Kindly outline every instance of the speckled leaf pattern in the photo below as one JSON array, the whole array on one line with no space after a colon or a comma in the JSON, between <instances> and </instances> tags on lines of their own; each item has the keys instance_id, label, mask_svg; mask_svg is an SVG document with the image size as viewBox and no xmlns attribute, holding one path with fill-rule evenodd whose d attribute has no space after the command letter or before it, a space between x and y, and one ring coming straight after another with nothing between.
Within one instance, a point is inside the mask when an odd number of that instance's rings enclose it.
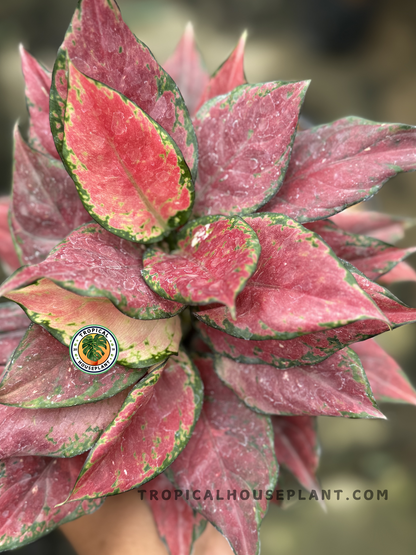
<instances>
[{"instance_id":1,"label":"speckled leaf pattern","mask_svg":"<svg viewBox=\"0 0 416 555\"><path fill-rule=\"evenodd\" d=\"M13 457L0 462L0 551L20 547L35 540L48 533L59 525L93 512L101 506L104 500L97 500L68 503L58 506L65 501L85 460L85 454L71 459L56 459L45 457Z\"/></svg>"},{"instance_id":2,"label":"speckled leaf pattern","mask_svg":"<svg viewBox=\"0 0 416 555\"><path fill-rule=\"evenodd\" d=\"M255 413L246 407L215 375L212 358L208 357L195 357L194 360L198 367L204 382L205 394L202 412L188 445L169 469L168 474L178 488L191 491L189 504L216 527L227 539L237 555L256 555L260 551L258 532L262 520L267 510L265 495L267 488L273 490L276 484L278 470L274 453L271 422L269 417ZM206 497L206 490L212 491L212 498ZM231 497L235 489L236 501ZM244 502L239 497L243 491ZM264 490L260 499L260 490Z\"/></svg>"},{"instance_id":3,"label":"speckled leaf pattern","mask_svg":"<svg viewBox=\"0 0 416 555\"><path fill-rule=\"evenodd\" d=\"M146 496L154 517L160 537L166 546L168 550L169 555L191 555L194 542L206 527L206 521L188 505L164 474L160 474L146 485L146 491L153 489L157 492L157 499Z\"/></svg>"},{"instance_id":4,"label":"speckled leaf pattern","mask_svg":"<svg viewBox=\"0 0 416 555\"><path fill-rule=\"evenodd\" d=\"M337 227L333 222L327 221L319 221L306 224L307 228L321 236L324 241L332 248L338 257L349 262L371 279L376 279L380 276L388 272L399 262L411 254L416 251L416 247L406 248L398 248L373 238L362 235L351 234Z\"/></svg>"},{"instance_id":5,"label":"speckled leaf pattern","mask_svg":"<svg viewBox=\"0 0 416 555\"><path fill-rule=\"evenodd\" d=\"M416 392L395 360L378 345L372 338L361 343L356 343L352 347L359 357L366 373L376 399L385 402L401 402L416 405Z\"/></svg>"},{"instance_id":6,"label":"speckled leaf pattern","mask_svg":"<svg viewBox=\"0 0 416 555\"><path fill-rule=\"evenodd\" d=\"M351 274L336 257L329 247L315 234L307 230L299 224L283 215L273 214L259 214L243 218L257 233L262 250L257 269L238 298L236 304L236 320L225 307L201 308L194 315L207 324L240 338L257 340L278 339L288 339L305 334L338 327L352 322L367 319L386 320L370 297L359 288Z\"/></svg>"},{"instance_id":7,"label":"speckled leaf pattern","mask_svg":"<svg viewBox=\"0 0 416 555\"><path fill-rule=\"evenodd\" d=\"M399 262L394 268L387 273L381 276L378 281L382 284L388 286L393 283L408 281L416 281L416 273L415 269L406 262Z\"/></svg>"},{"instance_id":8,"label":"speckled leaf pattern","mask_svg":"<svg viewBox=\"0 0 416 555\"><path fill-rule=\"evenodd\" d=\"M19 330L11 331L3 333L0 333L0 366L5 366L13 352L19 344L26 331L24 328Z\"/></svg>"},{"instance_id":9,"label":"speckled leaf pattern","mask_svg":"<svg viewBox=\"0 0 416 555\"><path fill-rule=\"evenodd\" d=\"M188 23L182 36L174 52L163 65L166 72L173 78L182 94L189 112L192 117L201 101L202 95L209 80L209 76L200 52L196 44L192 23Z\"/></svg>"},{"instance_id":10,"label":"speckled leaf pattern","mask_svg":"<svg viewBox=\"0 0 416 555\"><path fill-rule=\"evenodd\" d=\"M195 178L197 157L197 143L189 114L182 97L175 83L156 61L147 46L136 38L122 19L118 6L114 0L80 0L57 58L52 79L51 100L51 127L58 150L62 142L63 118L67 98L66 55L82 73L120 92L136 104L149 115L170 134L182 152Z\"/></svg>"},{"instance_id":11,"label":"speckled leaf pattern","mask_svg":"<svg viewBox=\"0 0 416 555\"><path fill-rule=\"evenodd\" d=\"M2 302L0 305L0 333L24 329L28 329L27 328L30 322L23 310L17 305L11 302Z\"/></svg>"},{"instance_id":12,"label":"speckled leaf pattern","mask_svg":"<svg viewBox=\"0 0 416 555\"><path fill-rule=\"evenodd\" d=\"M69 85L65 119L63 149L62 153L64 162L74 181L82 201L89 214L108 230L127 239L140 242L154 242L187 221L193 202L194 191L190 172L177 146L164 129L132 102L115 91L98 82L84 76L70 62L69 67Z\"/></svg>"},{"instance_id":13,"label":"speckled leaf pattern","mask_svg":"<svg viewBox=\"0 0 416 555\"><path fill-rule=\"evenodd\" d=\"M218 375L250 408L266 414L287 415L336 416L355 418L385 418L378 409L367 379L359 359L353 351L347 348L337 352L319 364L281 369L262 364L242 364L225 357L215 357L215 368Z\"/></svg>"},{"instance_id":14,"label":"speckled leaf pattern","mask_svg":"<svg viewBox=\"0 0 416 555\"><path fill-rule=\"evenodd\" d=\"M197 216L219 214L227 215L251 213L267 202L278 190L282 183L290 157L298 121L299 113L309 82L272 82L263 84L239 86L226 96L212 99L203 106L196 116L194 122L200 149L200 154L194 211Z\"/></svg>"},{"instance_id":15,"label":"speckled leaf pattern","mask_svg":"<svg viewBox=\"0 0 416 555\"><path fill-rule=\"evenodd\" d=\"M68 347L62 344L38 324L32 324L14 354L0 383L0 404L16 406L33 409L65 407L89 403L113 396L135 383L144 375L146 371L130 369L116 364L106 373L96 376L81 372L73 364L70 358Z\"/></svg>"},{"instance_id":16,"label":"speckled leaf pattern","mask_svg":"<svg viewBox=\"0 0 416 555\"><path fill-rule=\"evenodd\" d=\"M157 369L142 380L132 389L118 415L103 433L91 452L81 472L70 499L92 498L115 494L132 489L150 480L165 470L179 454L188 441L200 412L202 401L202 383L196 370L185 353L181 352L178 356L171 357L165 368Z\"/></svg>"},{"instance_id":17,"label":"speckled leaf pattern","mask_svg":"<svg viewBox=\"0 0 416 555\"><path fill-rule=\"evenodd\" d=\"M414 127L398 124L381 124L354 117L339 119L332 123L312 128L297 134L290 163L283 186L276 197L264 207L265 211L283 213L303 222L326 218L342 211L347 207L367 199L374 195L388 179L403 171L412 171L416 169L416 131Z\"/></svg>"},{"instance_id":18,"label":"speckled leaf pattern","mask_svg":"<svg viewBox=\"0 0 416 555\"><path fill-rule=\"evenodd\" d=\"M51 132L49 120L49 96L51 84L51 72L44 67L20 45L20 52L22 64L22 68L25 81L25 90L26 102L30 118L29 123L29 139L31 146L37 150L53 157L59 159L58 153L55 147L54 140Z\"/></svg>"},{"instance_id":19,"label":"speckled leaf pattern","mask_svg":"<svg viewBox=\"0 0 416 555\"><path fill-rule=\"evenodd\" d=\"M3 269L4 273L8 274L16 270L21 265L16 253L8 223L8 217L10 202L10 197L0 197L0 263Z\"/></svg>"},{"instance_id":20,"label":"speckled leaf pattern","mask_svg":"<svg viewBox=\"0 0 416 555\"><path fill-rule=\"evenodd\" d=\"M192 305L214 303L224 304L234 314L235 300L256 268L261 249L256 233L240 217L206 216L190 223L177 234L177 249L170 253L166 253L159 249L148 249L145 253L143 262L144 266L143 277L146 282L156 293L165 298Z\"/></svg>"},{"instance_id":21,"label":"speckled leaf pattern","mask_svg":"<svg viewBox=\"0 0 416 555\"><path fill-rule=\"evenodd\" d=\"M108 299L84 297L63 289L47 279L42 279L37 283L7 294L6 297L20 304L33 322L40 324L65 345L69 346L72 336L82 327L88 325L99 325L110 329L115 335L119 343L120 351L118 361L121 365L136 368L148 367L167 358L171 354L177 353L181 335L180 321L178 316L168 319L144 321L130 318L119 312Z\"/></svg>"},{"instance_id":22,"label":"speckled leaf pattern","mask_svg":"<svg viewBox=\"0 0 416 555\"><path fill-rule=\"evenodd\" d=\"M147 286L141 275L143 267L142 259L145 248L118 237L102 228L99 224L94 223L83 225L73 232L50 253L46 260L36 265L27 266L19 270L0 287L0 295L36 281L42 277L46 277L62 287L78 294L93 297L106 297L122 312L133 318L146 319L165 318L173 316L183 309L183 305L163 299Z\"/></svg>"},{"instance_id":23,"label":"speckled leaf pattern","mask_svg":"<svg viewBox=\"0 0 416 555\"><path fill-rule=\"evenodd\" d=\"M16 248L22 264L31 264L39 262L44 259L51 249L76 227L92 219L82 205L73 182L65 170L61 162L53 159L36 151L27 145L16 127L15 137L12 207L11 227L13 232Z\"/></svg>"}]
</instances>

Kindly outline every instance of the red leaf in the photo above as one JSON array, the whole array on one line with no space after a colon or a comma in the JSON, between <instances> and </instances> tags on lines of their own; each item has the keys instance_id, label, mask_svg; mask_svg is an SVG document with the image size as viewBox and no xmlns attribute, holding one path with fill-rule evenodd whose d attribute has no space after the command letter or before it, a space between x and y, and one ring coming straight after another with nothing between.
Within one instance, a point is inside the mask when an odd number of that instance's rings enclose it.
<instances>
[{"instance_id":1,"label":"red leaf","mask_svg":"<svg viewBox=\"0 0 416 555\"><path fill-rule=\"evenodd\" d=\"M352 348L358 355L363 365L374 394L375 398L381 401L400 402L408 403L416 405L416 392L395 360L386 353L375 341L370 339L361 343L354 344Z\"/></svg>"},{"instance_id":2,"label":"red leaf","mask_svg":"<svg viewBox=\"0 0 416 555\"><path fill-rule=\"evenodd\" d=\"M50 127L49 118L49 95L51 84L51 72L45 68L20 45L20 52L22 64L22 68L25 81L25 88L26 102L30 116L29 137L31 146L42 153L48 154L53 157L59 159Z\"/></svg>"},{"instance_id":3,"label":"red leaf","mask_svg":"<svg viewBox=\"0 0 416 555\"><path fill-rule=\"evenodd\" d=\"M264 364L240 364L225 357L216 357L215 368L220 378L251 408L266 414L287 415L304 415L339 416L355 418L385 418L378 410L359 358L349 349L342 349L319 364L291 368L287 370L278 369Z\"/></svg>"},{"instance_id":4,"label":"red leaf","mask_svg":"<svg viewBox=\"0 0 416 555\"><path fill-rule=\"evenodd\" d=\"M196 110L200 103L203 92L209 80L209 76L199 50L196 44L192 23L188 23L182 36L174 52L164 65L165 71L173 78L182 94L191 116L195 114Z\"/></svg>"},{"instance_id":5,"label":"red leaf","mask_svg":"<svg viewBox=\"0 0 416 555\"><path fill-rule=\"evenodd\" d=\"M14 303L10 302L3 303L3 301L0 305L0 333L8 332L18 330L26 329L30 323L30 321L27 317L22 309Z\"/></svg>"},{"instance_id":6,"label":"red leaf","mask_svg":"<svg viewBox=\"0 0 416 555\"><path fill-rule=\"evenodd\" d=\"M0 366L5 366L10 357L16 348L19 344L26 331L25 329L20 330L12 331L0 334Z\"/></svg>"},{"instance_id":7,"label":"red leaf","mask_svg":"<svg viewBox=\"0 0 416 555\"><path fill-rule=\"evenodd\" d=\"M412 266L405 262L399 262L394 268L387 273L380 277L379 282L384 285L389 285L393 283L407 281L416 281L416 272Z\"/></svg>"},{"instance_id":8,"label":"red leaf","mask_svg":"<svg viewBox=\"0 0 416 555\"><path fill-rule=\"evenodd\" d=\"M284 215L270 214L258 214L244 218L258 235L262 251L256 271L238 297L236 304L236 319L233 321L228 309L224 307L201 309L195 313L196 317L207 324L240 338L257 340L272 339L287 339L328 328L336 328L351 322L367 319L385 319L371 299L362 292L349 272L320 238Z\"/></svg>"},{"instance_id":9,"label":"red leaf","mask_svg":"<svg viewBox=\"0 0 416 555\"><path fill-rule=\"evenodd\" d=\"M20 265L15 249L8 224L8 217L10 201L9 197L0 197L0 261L6 274L10 273L17 269Z\"/></svg>"},{"instance_id":10,"label":"red leaf","mask_svg":"<svg viewBox=\"0 0 416 555\"><path fill-rule=\"evenodd\" d=\"M188 441L199 415L202 398L202 383L188 357L182 352L176 357L170 358L165 369L157 369L142 380L132 389L118 415L103 433L91 452L78 478L70 499L92 498L115 494L132 489L148 481L165 470L179 454Z\"/></svg>"},{"instance_id":11,"label":"red leaf","mask_svg":"<svg viewBox=\"0 0 416 555\"><path fill-rule=\"evenodd\" d=\"M195 119L195 124L200 150L200 159L198 169L198 179L195 186L197 195L194 212L199 215L251 213L268 201L281 186L290 156L297 125L300 108L309 82L285 83L281 81L254 85L243 85L224 97L212 99L199 111Z\"/></svg>"},{"instance_id":12,"label":"red leaf","mask_svg":"<svg viewBox=\"0 0 416 555\"><path fill-rule=\"evenodd\" d=\"M213 98L231 92L234 88L247 83L244 71L244 50L248 32L244 32L241 37L236 47L227 59L217 70L206 85L202 96L196 108L199 109L204 103Z\"/></svg>"},{"instance_id":13,"label":"red leaf","mask_svg":"<svg viewBox=\"0 0 416 555\"><path fill-rule=\"evenodd\" d=\"M150 249L146 251L143 262L145 268L142 274L145 281L157 294L165 298L188 304L205 304L216 302L225 304L233 315L236 296L244 287L256 268L261 249L256 233L239 217L208 216L191 222L177 234L177 249L168 254L159 249Z\"/></svg>"},{"instance_id":14,"label":"red leaf","mask_svg":"<svg viewBox=\"0 0 416 555\"><path fill-rule=\"evenodd\" d=\"M129 369L116 364L106 373L96 376L84 373L77 369L71 362L68 347L62 344L39 325L32 324L9 364L7 370L0 383L0 403L34 409L62 407L88 403L111 397L135 383L144 375L145 371Z\"/></svg>"},{"instance_id":15,"label":"red leaf","mask_svg":"<svg viewBox=\"0 0 416 555\"><path fill-rule=\"evenodd\" d=\"M168 471L177 487L184 491L191 490L189 504L220 531L227 539L237 555L254 555L259 553L258 529L267 509L265 490L273 490L277 480L277 466L274 453L271 423L269 417L254 413L249 409L215 376L212 359L208 357L196 357L195 361L200 371L205 387L205 398L202 412L189 443ZM236 491L237 500L227 499L227 492L232 493L232 489ZM242 501L240 495L245 489L249 497ZM261 499L257 500L253 498L253 490ZM212 492L211 497L207 496L206 491Z\"/></svg>"},{"instance_id":16,"label":"red leaf","mask_svg":"<svg viewBox=\"0 0 416 555\"><path fill-rule=\"evenodd\" d=\"M102 505L104 500L97 500L69 503L56 507L65 501L85 460L85 454L77 457L68 459L55 459L43 457L33 457L11 458L0 462L0 542L1 550L15 549L31 542L48 533L59 525L93 512Z\"/></svg>"},{"instance_id":17,"label":"red leaf","mask_svg":"<svg viewBox=\"0 0 416 555\"><path fill-rule=\"evenodd\" d=\"M146 45L137 39L122 19L120 11L114 0L80 0L58 55L53 74L51 94L51 128L56 137L58 150L62 138L63 116L65 108L67 90L66 77L66 54L79 70L89 77L102 83L121 93L148 114L170 134L182 152L194 176L196 175L197 155L197 143L191 120L181 94L173 81L157 62Z\"/></svg>"},{"instance_id":18,"label":"red leaf","mask_svg":"<svg viewBox=\"0 0 416 555\"><path fill-rule=\"evenodd\" d=\"M122 312L133 318L146 319L165 318L173 316L183 309L183 305L166 300L155 294L146 284L141 275L143 267L142 258L145 248L141 245L134 244L105 230L99 224L91 223L79 227L57 246L42 263L22 268L0 286L0 295L36 281L42 277L46 277L62 287L79 294L92 297L106 297Z\"/></svg>"},{"instance_id":19,"label":"red leaf","mask_svg":"<svg viewBox=\"0 0 416 555\"><path fill-rule=\"evenodd\" d=\"M302 131L297 134L290 163L282 189L274 199L264 207L264 211L283 213L302 222L323 219L343 210L347 207L369 198L375 194L387 180L402 171L411 171L416 169L416 135L414 127L402 125L381 124L354 117L348 117L329 124Z\"/></svg>"},{"instance_id":20,"label":"red leaf","mask_svg":"<svg viewBox=\"0 0 416 555\"><path fill-rule=\"evenodd\" d=\"M85 77L73 65L69 63L69 85L65 121L65 133L62 155L68 170L74 180L85 208L101 225L113 233L133 241L153 242L186 222L193 202L193 185L189 171L177 146L167 133L143 111L120 94L102 84Z\"/></svg>"}]
</instances>

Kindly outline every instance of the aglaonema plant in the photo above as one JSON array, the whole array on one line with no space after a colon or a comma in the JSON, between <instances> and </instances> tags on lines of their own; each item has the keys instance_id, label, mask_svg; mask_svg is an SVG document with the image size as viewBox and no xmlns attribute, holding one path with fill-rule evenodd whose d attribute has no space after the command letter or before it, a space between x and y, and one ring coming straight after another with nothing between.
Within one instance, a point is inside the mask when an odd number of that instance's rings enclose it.
<instances>
[{"instance_id":1,"label":"aglaonema plant","mask_svg":"<svg viewBox=\"0 0 416 555\"><path fill-rule=\"evenodd\" d=\"M319 456L315 417L383 418L375 400L416 403L415 392L394 360L371 338L416 319L416 310L403 304L383 286L416 276L404 258L415 250L392 247L411 222L371 211L342 211L373 196L395 174L416 169L416 129L407 125L381 124L354 117L300 131L299 116L308 81L248 84L243 70L244 38L212 77L208 76L189 25L171 58L161 67L148 49L127 27L114 0L80 0L51 73L21 48L30 123L28 141L15 129L13 194L0 205L4 268L16 271L2 284L0 292L8 301L0 305L0 460L0 544L3 551L31 542L61 524L98 509L107 496L142 487L166 492L165 501L148 499L159 531L171 555L188 555L208 520L224 535L237 555L259 554L259 529L277 482L279 464L289 469L305 489L320 492L315 474ZM108 372L97 375L83 373L72 363L68 347L77 330L87 325L105 326L118 338L118 361ZM86 341L84 351L96 365L106 346L104 337ZM175 501L175 489L184 492Z\"/></svg>"}]
</instances>

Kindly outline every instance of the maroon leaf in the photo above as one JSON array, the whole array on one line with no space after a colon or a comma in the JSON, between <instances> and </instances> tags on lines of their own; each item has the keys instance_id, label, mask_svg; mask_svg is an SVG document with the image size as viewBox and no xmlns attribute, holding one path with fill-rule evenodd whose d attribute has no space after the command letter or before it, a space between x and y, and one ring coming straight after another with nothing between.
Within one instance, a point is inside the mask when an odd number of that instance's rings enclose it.
<instances>
[{"instance_id":1,"label":"maroon leaf","mask_svg":"<svg viewBox=\"0 0 416 555\"><path fill-rule=\"evenodd\" d=\"M257 233L262 250L256 271L238 297L236 304L236 318L233 322L230 312L227 307L203 308L194 314L207 324L240 338L257 340L272 339L288 339L301 335L341 326L351 322L367 319L385 319L371 299L357 285L351 274L328 247L320 238L284 215L270 214L259 214L243 218Z\"/></svg>"},{"instance_id":2,"label":"maroon leaf","mask_svg":"<svg viewBox=\"0 0 416 555\"><path fill-rule=\"evenodd\" d=\"M169 474L178 488L191 491L189 504L220 531L227 539L237 555L254 555L259 553L258 529L267 509L265 490L273 490L277 480L277 466L274 453L272 431L270 418L253 412L244 405L215 375L212 358L198 356L195 360L203 379L205 388L205 398L202 412L188 445L169 469ZM207 491L211 492L211 497L207 496ZM232 499L233 491L237 499Z\"/></svg>"},{"instance_id":3,"label":"maroon leaf","mask_svg":"<svg viewBox=\"0 0 416 555\"><path fill-rule=\"evenodd\" d=\"M354 418L385 418L378 409L360 361L351 349L342 349L319 364L291 368L287 370L279 369L263 364L240 364L226 357L215 357L215 368L218 375L250 408L266 414L287 415L305 415L340 416Z\"/></svg>"},{"instance_id":4,"label":"maroon leaf","mask_svg":"<svg viewBox=\"0 0 416 555\"><path fill-rule=\"evenodd\" d=\"M154 488L157 493L157 500L153 497L148 500L151 509L161 538L169 551L169 555L191 555L194 542L204 530L206 526L206 521L199 514L194 512L184 499L180 496L183 493L174 488L169 480L162 473L149 482L147 487Z\"/></svg>"},{"instance_id":5,"label":"maroon leaf","mask_svg":"<svg viewBox=\"0 0 416 555\"><path fill-rule=\"evenodd\" d=\"M32 324L11 360L0 384L0 403L2 404L34 409L64 407L89 403L113 396L135 383L145 374L145 370L135 370L126 368L116 364L106 373L96 376L81 372L72 364L67 346L63 345L39 325Z\"/></svg>"},{"instance_id":6,"label":"maroon leaf","mask_svg":"<svg viewBox=\"0 0 416 555\"><path fill-rule=\"evenodd\" d=\"M79 476L70 499L92 498L113 495L136 487L150 480L165 470L179 454L188 441L200 412L202 397L202 384L195 369L186 355L182 351L178 356L170 358L165 369L157 369L142 380L132 389L118 415L103 433L91 452Z\"/></svg>"},{"instance_id":7,"label":"maroon leaf","mask_svg":"<svg viewBox=\"0 0 416 555\"><path fill-rule=\"evenodd\" d=\"M14 303L10 302L0 303L0 333L24 329L26 329L30 323L30 321L27 317L24 312L19 306Z\"/></svg>"},{"instance_id":8,"label":"maroon leaf","mask_svg":"<svg viewBox=\"0 0 416 555\"><path fill-rule=\"evenodd\" d=\"M324 240L334 251L337 256L349 262L371 279L376 279L380 276L388 272L399 262L411 254L416 251L416 247L403 249L397 248L376 239L362 235L357 235L346 232L339 228L332 222L325 220L306 224L307 228L321 236Z\"/></svg>"},{"instance_id":9,"label":"maroon leaf","mask_svg":"<svg viewBox=\"0 0 416 555\"><path fill-rule=\"evenodd\" d=\"M143 262L144 266L143 277L147 284L159 295L165 298L188 304L206 304L216 302L226 305L231 313L235 313L235 300L237 295L244 287L256 268L261 249L256 233L239 217L208 216L191 222L177 234L177 249L168 254L159 249L150 249L146 251Z\"/></svg>"},{"instance_id":10,"label":"maroon leaf","mask_svg":"<svg viewBox=\"0 0 416 555\"><path fill-rule=\"evenodd\" d=\"M200 150L200 159L198 169L198 179L195 186L197 195L194 209L195 215L230 214L246 214L254 211L268 201L281 186L290 156L297 125L299 113L309 82L286 83L282 81L255 85L242 85L225 97L215 98L204 105L195 118L195 124Z\"/></svg>"},{"instance_id":11,"label":"maroon leaf","mask_svg":"<svg viewBox=\"0 0 416 555\"><path fill-rule=\"evenodd\" d=\"M120 11L114 0L80 0L57 58L52 79L51 100L51 127L59 150L63 137L63 118L67 96L66 69L66 55L85 75L106 85L119 92L132 101L148 114L170 134L182 152L194 176L196 175L197 153L197 142L190 118L181 94L173 81L157 62L146 45L137 39L122 19ZM118 120L115 113L114 126L120 131L124 123Z\"/></svg>"},{"instance_id":12,"label":"maroon leaf","mask_svg":"<svg viewBox=\"0 0 416 555\"><path fill-rule=\"evenodd\" d=\"M15 457L0 462L0 550L5 550L17 548L31 542L48 533L57 526L91 513L101 506L104 500L98 500L68 503L61 505L66 499L85 460L85 454L71 459L57 459L42 457Z\"/></svg>"},{"instance_id":13,"label":"maroon leaf","mask_svg":"<svg viewBox=\"0 0 416 555\"><path fill-rule=\"evenodd\" d=\"M3 269L6 274L10 273L17 269L20 265L15 249L9 227L8 222L8 217L10 201L9 197L0 197L0 262L3 267Z\"/></svg>"},{"instance_id":14,"label":"maroon leaf","mask_svg":"<svg viewBox=\"0 0 416 555\"><path fill-rule=\"evenodd\" d=\"M382 401L410 403L416 405L416 392L395 360L386 353L374 340L370 339L361 343L354 344L352 348L359 356L364 368L376 399Z\"/></svg>"},{"instance_id":15,"label":"maroon leaf","mask_svg":"<svg viewBox=\"0 0 416 555\"><path fill-rule=\"evenodd\" d=\"M105 230L98 223L83 224L55 248L43 262L35 265L23 267L0 286L0 295L36 281L42 277L46 277L62 287L78 294L93 297L107 297L122 312L133 318L150 319L171 317L184 309L183 305L162 299L147 286L141 275L143 266L142 259L145 248L141 245L134 244Z\"/></svg>"},{"instance_id":16,"label":"maroon leaf","mask_svg":"<svg viewBox=\"0 0 416 555\"><path fill-rule=\"evenodd\" d=\"M283 187L276 197L262 209L265 211L283 213L302 222L323 219L343 210L347 207L369 198L377 192L387 180L402 171L412 171L416 169L416 133L414 127L397 124L381 124L354 117L349 117L324 125L299 132L296 138L291 159Z\"/></svg>"},{"instance_id":17,"label":"maroon leaf","mask_svg":"<svg viewBox=\"0 0 416 555\"><path fill-rule=\"evenodd\" d=\"M205 67L202 57L196 44L192 23L188 23L182 36L174 52L164 65L165 71L173 78L182 94L191 116L195 114L197 108L200 104L202 95L209 80L209 75Z\"/></svg>"},{"instance_id":18,"label":"maroon leaf","mask_svg":"<svg viewBox=\"0 0 416 555\"><path fill-rule=\"evenodd\" d=\"M25 81L25 89L26 101L30 117L29 136L29 140L32 147L39 151L59 159L50 127L49 118L49 95L51 84L51 72L45 68L20 45L20 52L22 64L22 68Z\"/></svg>"},{"instance_id":19,"label":"maroon leaf","mask_svg":"<svg viewBox=\"0 0 416 555\"><path fill-rule=\"evenodd\" d=\"M384 285L389 285L393 283L407 281L416 281L416 272L412 266L405 262L399 262L394 268L387 273L380 277L379 282Z\"/></svg>"}]
</instances>

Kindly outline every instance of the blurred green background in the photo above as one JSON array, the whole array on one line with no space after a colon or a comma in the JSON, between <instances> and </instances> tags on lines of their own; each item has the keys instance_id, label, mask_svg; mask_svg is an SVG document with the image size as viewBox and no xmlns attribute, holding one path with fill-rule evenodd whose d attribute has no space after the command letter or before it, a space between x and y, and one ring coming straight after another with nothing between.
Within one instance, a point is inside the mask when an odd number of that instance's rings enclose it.
<instances>
[{"instance_id":1,"label":"blurred green background","mask_svg":"<svg viewBox=\"0 0 416 555\"><path fill-rule=\"evenodd\" d=\"M118 0L124 17L133 30L152 50L159 62L163 63L176 45L188 20L194 23L198 41L209 69L213 72L230 52L244 29L249 31L245 68L249 81L313 79L302 114L315 125L347 115L355 115L378 121L401 122L416 125L416 3L411 0L169 0ZM381 406L388 421L361 421L321 418L319 424L323 455L319 475L323 488L343 489L346 494L356 489L389 490L389 500L333 501L327 503L327 514L314 502L298 502L283 510L273 505L262 526L262 555L345 555L390 554L413 555L416 551L416 407L386 404ZM27 123L18 49L19 41L44 64L51 66L76 4L76 0L0 0L0 186L2 195L10 190L12 159L12 127L18 118L23 126ZM370 208L396 214L416 217L416 174L400 175L388 183L377 197L366 204ZM416 385L416 324L383 335L379 341L400 363L412 381ZM18 551L22 555L69 555L73 551L56 532L46 538ZM394 292L410 305L416 306L416 283L395 286ZM410 231L401 246L416 244L416 231Z\"/></svg>"}]
</instances>

